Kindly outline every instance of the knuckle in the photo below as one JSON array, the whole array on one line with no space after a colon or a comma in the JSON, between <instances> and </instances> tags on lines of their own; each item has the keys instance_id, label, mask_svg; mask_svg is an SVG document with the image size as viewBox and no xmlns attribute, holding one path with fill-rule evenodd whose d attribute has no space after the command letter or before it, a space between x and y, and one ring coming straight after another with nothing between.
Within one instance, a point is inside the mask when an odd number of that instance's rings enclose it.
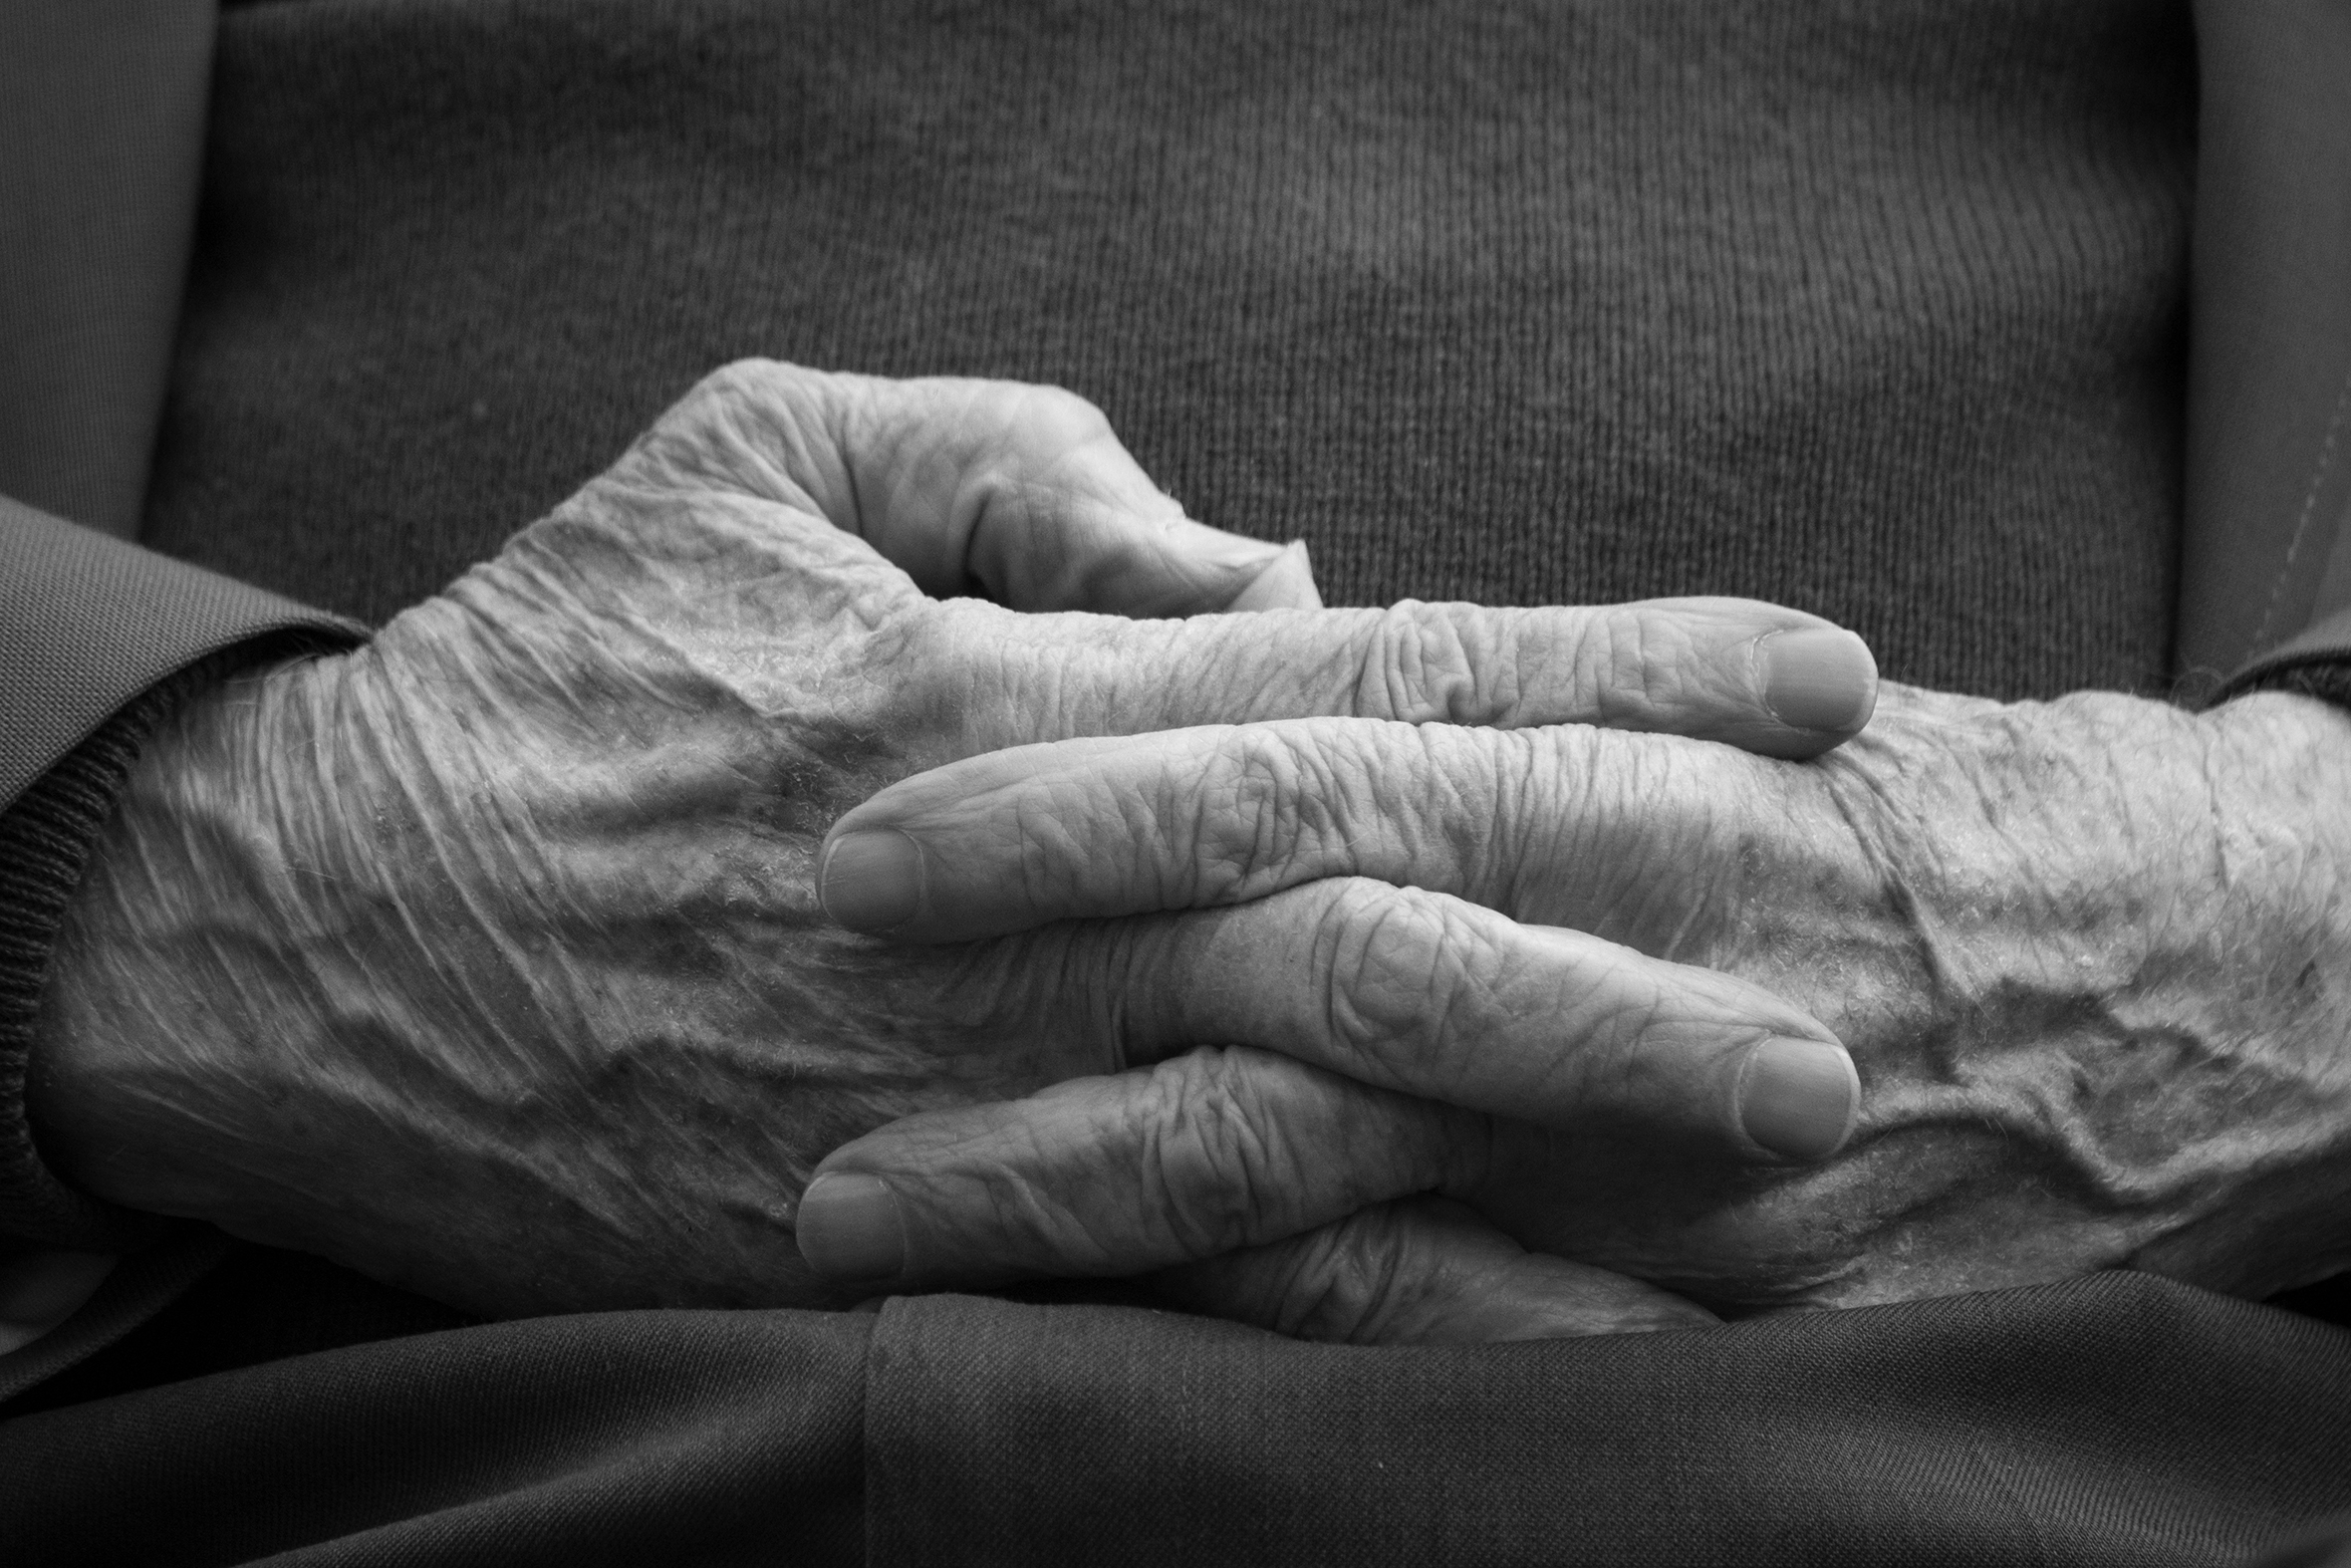
<instances>
[{"instance_id":1,"label":"knuckle","mask_svg":"<svg viewBox=\"0 0 2351 1568\"><path fill-rule=\"evenodd\" d=\"M1296 736L1272 729L1243 726L1220 743L1218 755L1199 783L1171 779L1169 787L1189 794L1186 829L1196 849L1197 895L1210 900L1238 901L1260 896L1285 883L1287 872L1323 844L1346 838L1340 818L1344 788L1330 752L1311 736Z\"/></svg>"},{"instance_id":2,"label":"knuckle","mask_svg":"<svg viewBox=\"0 0 2351 1568\"><path fill-rule=\"evenodd\" d=\"M1356 683L1357 714L1414 723L1485 724L1509 721L1525 700L1526 684L1521 666L1528 624L1525 611L1406 601L1390 607L1374 622L1362 650Z\"/></svg>"},{"instance_id":3,"label":"knuckle","mask_svg":"<svg viewBox=\"0 0 2351 1568\"><path fill-rule=\"evenodd\" d=\"M810 391L820 377L797 366L767 359L747 358L731 361L706 375L692 387L671 412L690 430L737 429L754 414L788 405L796 395Z\"/></svg>"},{"instance_id":4,"label":"knuckle","mask_svg":"<svg viewBox=\"0 0 2351 1568\"><path fill-rule=\"evenodd\" d=\"M1588 635L1597 648L1589 648L1583 665L1595 683L1591 704L1601 723L1617 727L1648 728L1689 705L1696 695L1693 679L1696 651L1690 629L1675 617L1654 611L1630 610L1606 613L1590 623Z\"/></svg>"},{"instance_id":5,"label":"knuckle","mask_svg":"<svg viewBox=\"0 0 2351 1568\"><path fill-rule=\"evenodd\" d=\"M960 417L976 438L966 479L975 494L983 495L996 527L1017 527L1035 542L1058 508L1067 501L1068 463L1114 437L1108 416L1088 399L1057 386L1011 382L970 382L954 384L964 390Z\"/></svg>"},{"instance_id":6,"label":"knuckle","mask_svg":"<svg viewBox=\"0 0 2351 1568\"><path fill-rule=\"evenodd\" d=\"M1460 1076L1493 1009L1491 939L1467 920L1453 900L1352 879L1326 904L1316 936L1325 1034L1344 1055L1419 1086L1448 1083Z\"/></svg>"},{"instance_id":7,"label":"knuckle","mask_svg":"<svg viewBox=\"0 0 2351 1568\"><path fill-rule=\"evenodd\" d=\"M797 367L756 358L729 362L701 378L640 437L622 467L654 482L762 487L755 483L764 469L756 433L786 405L793 387L809 377Z\"/></svg>"},{"instance_id":8,"label":"knuckle","mask_svg":"<svg viewBox=\"0 0 2351 1568\"><path fill-rule=\"evenodd\" d=\"M1356 1343L1378 1338L1384 1325L1395 1315L1408 1247L1397 1204L1384 1203L1365 1208L1297 1239L1279 1319L1282 1331L1300 1338L1339 1343Z\"/></svg>"},{"instance_id":9,"label":"knuckle","mask_svg":"<svg viewBox=\"0 0 2351 1568\"><path fill-rule=\"evenodd\" d=\"M1186 1256L1207 1256L1250 1243L1280 1213L1293 1184L1286 1151L1255 1081L1249 1055L1208 1046L1154 1068L1148 1093L1137 1110L1142 1122L1135 1130L1150 1211L1160 1214Z\"/></svg>"},{"instance_id":10,"label":"knuckle","mask_svg":"<svg viewBox=\"0 0 2351 1568\"><path fill-rule=\"evenodd\" d=\"M1357 682L1357 711L1368 716L1411 722L1470 722L1481 709L1477 687L1478 671L1460 622L1445 608L1409 600L1389 608L1375 622L1363 649Z\"/></svg>"},{"instance_id":11,"label":"knuckle","mask_svg":"<svg viewBox=\"0 0 2351 1568\"><path fill-rule=\"evenodd\" d=\"M746 357L725 364L703 377L688 393L689 398L699 402L732 400L756 396L766 392L794 369L778 362L756 357Z\"/></svg>"},{"instance_id":12,"label":"knuckle","mask_svg":"<svg viewBox=\"0 0 2351 1568\"><path fill-rule=\"evenodd\" d=\"M1112 434L1112 425L1106 413L1095 403L1070 390L1054 385L1009 384L1018 389L1018 407L1022 418L1046 438L1063 445L1080 445Z\"/></svg>"},{"instance_id":13,"label":"knuckle","mask_svg":"<svg viewBox=\"0 0 2351 1568\"><path fill-rule=\"evenodd\" d=\"M920 709L941 745L938 761L1002 747L1008 730L1025 737L1065 737L1089 732L1083 721L1099 660L1084 644L1045 642L1032 634L1028 619L978 599L913 600L905 624L906 646L880 650L861 665L861 674L883 689L913 681L925 695Z\"/></svg>"}]
</instances>

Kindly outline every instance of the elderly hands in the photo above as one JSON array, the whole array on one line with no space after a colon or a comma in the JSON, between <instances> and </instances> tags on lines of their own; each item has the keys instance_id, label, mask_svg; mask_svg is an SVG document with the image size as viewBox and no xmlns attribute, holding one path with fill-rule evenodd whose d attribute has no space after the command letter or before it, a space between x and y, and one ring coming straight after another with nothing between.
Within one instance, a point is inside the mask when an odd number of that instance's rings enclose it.
<instances>
[{"instance_id":1,"label":"elderly hands","mask_svg":"<svg viewBox=\"0 0 2351 1568\"><path fill-rule=\"evenodd\" d=\"M1802 768L1678 738L1582 728L1488 730L1323 719L1036 746L973 759L893 786L837 825L823 890L834 909L907 942L1005 932L1055 918L1125 916L1156 942L1155 910L1194 909L1235 923L1203 938L1196 913L1130 1040L1243 1033L1296 1059L1238 1047L894 1124L828 1157L802 1208L802 1244L819 1266L882 1288L1169 1267L1172 1289L1289 1330L1336 1338L1490 1338L1655 1325L1673 1314L1649 1284L1719 1312L1853 1304L2042 1281L2120 1265L2258 1296L2351 1263L2351 715L2293 695L2249 696L2203 715L2111 693L2009 705L1889 686L1865 735ZM1731 1071L1716 1070L1717 1101L1689 1093L1683 1054L1732 1051L1710 1008L1758 1020L1774 1005L1800 1009L1849 1047L1867 1089L1855 1135L1826 1164L1775 1167L1727 1160ZM1476 1235L1495 1268L1525 1248L1584 1263L1537 1313L1473 1312L1463 1291L1431 1296L1424 1254L1436 1233ZM843 861L888 836L917 873L884 896L865 874L836 894ZM1549 1077L1497 1079L1494 1064L1547 1043ZM1343 985L1267 996L1266 977L1310 970ZM1678 1119L1650 1091L1659 1071L1684 1086ZM1274 947L1245 914L1285 913ZM1608 1106L1565 1127L1561 1105Z\"/></svg>"},{"instance_id":2,"label":"elderly hands","mask_svg":"<svg viewBox=\"0 0 2351 1568\"><path fill-rule=\"evenodd\" d=\"M891 1119L1007 1100L1146 1059L1205 1044L1294 1052L1349 1128L1376 1094L1426 1161L1499 1109L1558 1134L1656 1126L1729 1164L1826 1153L1851 1117L1851 1074L1819 1021L1746 982L1459 907L1451 918L1519 1004L1561 1009L1532 1027L1474 999L1418 1032L1437 1048L1416 1061L1357 1026L1414 1005L1363 952L1402 953L1428 921L1428 896L1360 881L1189 915L1054 925L959 946L886 944L843 932L816 904L817 848L844 809L921 771L1025 744L1309 717L1529 727L1594 721L1711 736L1787 757L1831 747L1866 718L1874 674L1857 641L1801 614L1721 600L1555 612L1453 608L1121 620L1314 600L1294 558L1183 521L1082 401L1042 390L973 383L886 383L747 364L701 385L600 479L359 653L275 669L191 706L143 754L61 934L46 1001L30 1110L46 1158L98 1195L301 1248L470 1308L499 1314L649 1304L803 1304L852 1299L808 1270L792 1240L800 1189L823 1153ZM1428 1280L1506 1308L1580 1296L1588 1271L1521 1253L1461 1214L1413 1212ZM1320 1187L1346 1216L1393 1183L1374 1168Z\"/></svg>"}]
</instances>

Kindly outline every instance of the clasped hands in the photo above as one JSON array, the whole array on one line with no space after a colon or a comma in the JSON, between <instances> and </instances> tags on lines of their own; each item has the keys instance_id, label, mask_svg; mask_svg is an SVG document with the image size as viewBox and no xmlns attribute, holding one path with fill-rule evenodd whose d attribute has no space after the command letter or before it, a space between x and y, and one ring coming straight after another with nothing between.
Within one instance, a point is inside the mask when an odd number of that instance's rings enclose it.
<instances>
[{"instance_id":1,"label":"clasped hands","mask_svg":"<svg viewBox=\"0 0 2351 1568\"><path fill-rule=\"evenodd\" d=\"M1149 1272L1170 1299L1296 1333L1355 1340L1486 1340L1623 1329L2042 1281L2121 1264L2259 1294L2351 1262L2351 1011L2344 999L2351 720L2307 698L2256 695L2200 715L2113 693L2013 706L1880 684L1860 641L1795 611L1715 599L1590 609L1320 611L1299 557L1187 522L1078 398L1006 384L873 381L746 363L708 379L597 481L362 650L229 683L150 742L69 915L46 997L30 1105L43 1154L72 1180L130 1206L198 1217L495 1315L654 1304L844 1304L882 1291Z\"/></svg>"}]
</instances>

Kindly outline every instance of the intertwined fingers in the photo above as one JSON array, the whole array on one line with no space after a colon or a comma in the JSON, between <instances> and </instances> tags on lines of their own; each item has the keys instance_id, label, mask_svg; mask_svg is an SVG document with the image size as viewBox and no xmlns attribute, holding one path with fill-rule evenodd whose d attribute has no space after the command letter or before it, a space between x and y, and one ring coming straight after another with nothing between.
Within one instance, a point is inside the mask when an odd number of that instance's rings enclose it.
<instances>
[{"instance_id":1,"label":"intertwined fingers","mask_svg":"<svg viewBox=\"0 0 2351 1568\"><path fill-rule=\"evenodd\" d=\"M975 1283L1048 1272L1127 1273L1281 1240L1379 1201L1431 1190L1471 1192L1483 1177L1495 1117L1682 1145L1693 1157L1751 1162L1824 1159L1846 1139L1858 1108L1859 1084L1847 1055L1817 1024L1769 994L1726 975L1665 963L1578 932L1526 926L1457 899L1337 878L1232 908L1068 929L1032 954L1060 976L1039 1033L1106 1032L1142 1070L1066 1082L1027 1099L923 1113L876 1131L832 1154L819 1171L858 1178L817 1183L801 1219L803 1246L820 1269L914 1284Z\"/></svg>"},{"instance_id":2,"label":"intertwined fingers","mask_svg":"<svg viewBox=\"0 0 2351 1568\"><path fill-rule=\"evenodd\" d=\"M1636 1130L1705 1156L1755 1162L1823 1160L1844 1142L1859 1106L1859 1078L1837 1038L1807 1014L1751 983L1711 969L1667 962L1577 930L1524 924L1456 898L1339 877L1231 908L1135 919L1116 929L1124 961L1071 967L1066 1004L1109 1023L1126 1061L1150 1061L1202 1043L1254 1044L1381 1088L1567 1130Z\"/></svg>"},{"instance_id":3,"label":"intertwined fingers","mask_svg":"<svg viewBox=\"0 0 2351 1568\"><path fill-rule=\"evenodd\" d=\"M1780 609L1738 601L1704 600L1535 611L1410 604L1379 611L1201 617L1179 623L1010 616L980 605L942 619L928 662L950 669L941 708L959 716L961 760L896 783L842 817L827 840L820 889L827 911L849 927L909 940L965 939L1051 920L1247 899L1313 877L1352 873L1485 897L1475 880L1501 875L1538 825L1546 836L1590 808L1586 746L1557 725L1669 731L1789 758L1827 750L1866 721L1877 690L1874 663L1858 638ZM1282 724L1314 714L1352 715L1355 722Z\"/></svg>"},{"instance_id":4,"label":"intertwined fingers","mask_svg":"<svg viewBox=\"0 0 2351 1568\"><path fill-rule=\"evenodd\" d=\"M1359 1084L1275 1054L1238 1047L1204 1048L1137 1072L1067 1081L1024 1100L982 1104L908 1117L842 1148L825 1161L803 1198L796 1224L802 1252L827 1277L901 1288L986 1284L1042 1275L1120 1275L1186 1262L1298 1234L1390 1197L1475 1183L1485 1140L1484 1118Z\"/></svg>"},{"instance_id":5,"label":"intertwined fingers","mask_svg":"<svg viewBox=\"0 0 2351 1568\"><path fill-rule=\"evenodd\" d=\"M1711 802L1660 787L1629 789L1630 745L1583 726L1521 730L1345 719L1305 719L1066 741L982 755L900 782L843 816L830 837L819 890L829 911L846 924L903 941L958 941L993 935L1054 921L1242 903L1322 878L1357 875L1505 908L1521 878L1562 875L1563 843L1582 846L1587 857L1616 859L1681 832L1706 833ZM1719 753L1710 759L1760 775L1771 767Z\"/></svg>"},{"instance_id":6,"label":"intertwined fingers","mask_svg":"<svg viewBox=\"0 0 2351 1568\"><path fill-rule=\"evenodd\" d=\"M1654 1329L1710 1322L1703 1309L1628 1277L1527 1251L1445 1192L1469 1193L1485 1182L1493 1125L1486 1119L1367 1087L1262 1051L1201 1049L1145 1071L1066 1082L1032 1098L922 1114L881 1128L829 1156L804 1194L794 1223L802 1256L820 1276L867 1291L989 1286L1027 1277L1124 1276L1160 1270L1159 1285L1176 1302L1295 1335L1359 1343L1474 1343Z\"/></svg>"}]
</instances>

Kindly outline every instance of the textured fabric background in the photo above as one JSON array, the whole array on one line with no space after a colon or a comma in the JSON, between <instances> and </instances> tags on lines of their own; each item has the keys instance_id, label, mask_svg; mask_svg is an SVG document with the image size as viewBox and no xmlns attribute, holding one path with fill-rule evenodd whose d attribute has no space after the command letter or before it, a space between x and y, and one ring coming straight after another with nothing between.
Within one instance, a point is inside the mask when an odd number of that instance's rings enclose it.
<instances>
[{"instance_id":1,"label":"textured fabric background","mask_svg":"<svg viewBox=\"0 0 2351 1568\"><path fill-rule=\"evenodd\" d=\"M1518 604L1721 591L1788 602L1854 625L1897 678L2001 695L2154 683L2167 663L2176 547L2194 74L2186 5L2168 0L1793 0L1766 6L1303 0L307 0L232 9L222 22L198 250L144 536L148 543L317 605L377 619L429 592L591 475L701 372L749 353L885 374L953 373L1059 381L1105 405L1147 467L1198 515L1231 529L1308 539L1334 603L1457 597Z\"/></svg>"}]
</instances>

